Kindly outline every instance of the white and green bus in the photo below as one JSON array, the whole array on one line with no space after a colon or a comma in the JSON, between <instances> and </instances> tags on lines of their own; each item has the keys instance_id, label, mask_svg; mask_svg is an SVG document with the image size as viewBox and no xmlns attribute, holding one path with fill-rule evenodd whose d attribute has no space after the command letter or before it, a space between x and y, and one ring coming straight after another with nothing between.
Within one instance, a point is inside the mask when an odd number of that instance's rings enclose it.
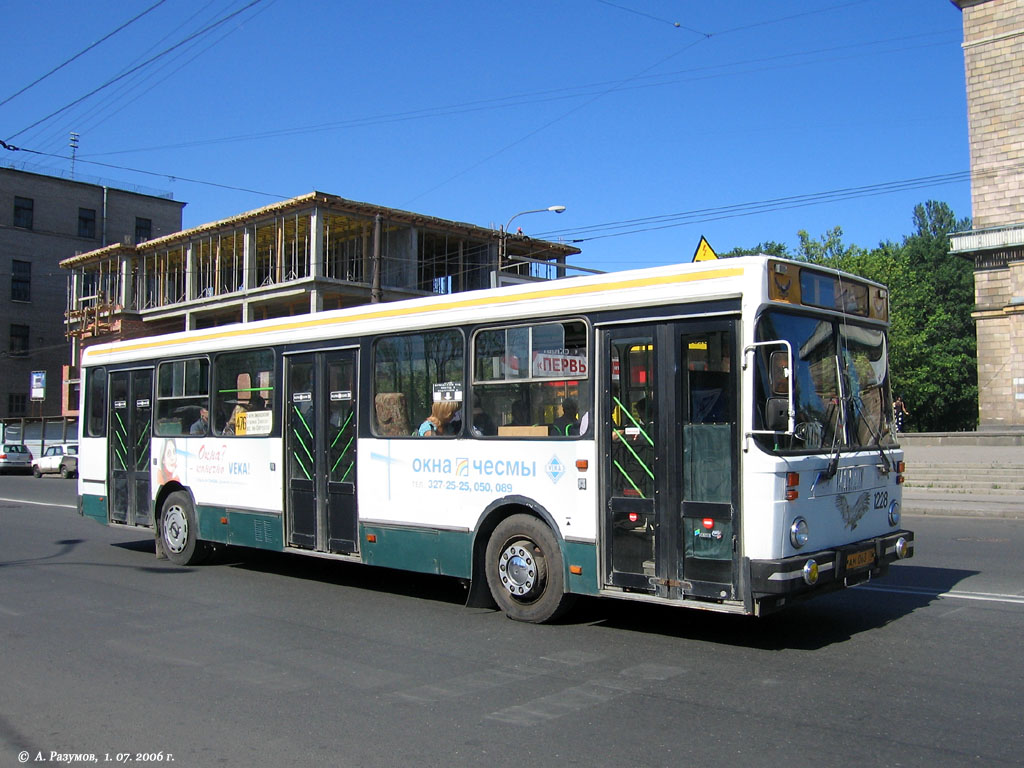
<instances>
[{"instance_id":1,"label":"white and green bus","mask_svg":"<svg viewBox=\"0 0 1024 768\"><path fill-rule=\"evenodd\" d=\"M254 547L465 579L470 605L496 605L513 619L543 623L561 614L575 595L604 596L754 615L884 574L892 561L913 555L913 535L899 524L903 458L896 442L887 357L888 296L884 286L817 266L758 256L540 282L183 332L89 347L84 351L79 472L80 512L102 523L154 529L157 549L178 565L198 564L218 545Z\"/></svg>"}]
</instances>

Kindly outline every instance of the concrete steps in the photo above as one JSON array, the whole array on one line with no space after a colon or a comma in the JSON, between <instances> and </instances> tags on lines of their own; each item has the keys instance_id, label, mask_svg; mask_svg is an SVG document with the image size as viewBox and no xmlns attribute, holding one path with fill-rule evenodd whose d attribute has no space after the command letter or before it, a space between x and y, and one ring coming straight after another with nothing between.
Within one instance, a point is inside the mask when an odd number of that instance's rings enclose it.
<instances>
[{"instance_id":1,"label":"concrete steps","mask_svg":"<svg viewBox=\"0 0 1024 768\"><path fill-rule=\"evenodd\" d=\"M908 463L905 474L905 489L916 489L978 495L1007 496L1020 496L1024 500L1024 465L975 463L965 462L961 463Z\"/></svg>"}]
</instances>

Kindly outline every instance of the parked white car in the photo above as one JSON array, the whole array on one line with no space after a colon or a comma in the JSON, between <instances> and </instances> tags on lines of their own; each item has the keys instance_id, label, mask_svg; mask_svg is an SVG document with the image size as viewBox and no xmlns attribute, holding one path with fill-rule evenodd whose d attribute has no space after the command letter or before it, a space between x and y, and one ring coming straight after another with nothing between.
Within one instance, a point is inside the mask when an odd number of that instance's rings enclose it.
<instances>
[{"instance_id":1,"label":"parked white car","mask_svg":"<svg viewBox=\"0 0 1024 768\"><path fill-rule=\"evenodd\" d=\"M74 443L64 443L46 447L41 456L33 461L32 472L37 477L50 473L59 473L65 478L73 477L77 472L77 463L78 445ZM73 462L69 460L73 458Z\"/></svg>"}]
</instances>

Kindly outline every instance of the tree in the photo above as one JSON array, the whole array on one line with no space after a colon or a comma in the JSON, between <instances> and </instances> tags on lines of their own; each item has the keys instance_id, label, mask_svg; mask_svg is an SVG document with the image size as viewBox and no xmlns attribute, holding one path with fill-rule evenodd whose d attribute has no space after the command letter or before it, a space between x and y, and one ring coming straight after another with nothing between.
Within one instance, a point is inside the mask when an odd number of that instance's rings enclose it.
<instances>
[{"instance_id":1,"label":"tree","mask_svg":"<svg viewBox=\"0 0 1024 768\"><path fill-rule=\"evenodd\" d=\"M971 314L974 304L973 266L969 261L949 254L949 234L969 228L969 220L957 220L951 209L944 203L930 201L915 207L913 216L916 232L904 239L889 270L888 279L893 326L890 356L892 364L894 393L903 395L911 412L911 426L922 431L960 431L976 428L978 415L977 387L976 332Z\"/></svg>"}]
</instances>

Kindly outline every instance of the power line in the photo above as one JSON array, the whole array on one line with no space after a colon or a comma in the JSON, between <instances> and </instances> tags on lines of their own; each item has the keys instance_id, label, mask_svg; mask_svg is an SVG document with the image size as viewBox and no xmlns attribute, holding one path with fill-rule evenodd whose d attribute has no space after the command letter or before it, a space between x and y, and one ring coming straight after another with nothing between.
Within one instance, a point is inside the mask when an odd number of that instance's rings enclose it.
<instances>
[{"instance_id":1,"label":"power line","mask_svg":"<svg viewBox=\"0 0 1024 768\"><path fill-rule=\"evenodd\" d=\"M968 181L973 177L969 170L945 174L929 176L785 197L648 217L610 222L571 229L553 230L538 233L537 237L548 239L558 238L573 243L578 243L720 220L793 209L863 197L874 196ZM975 174L979 176L998 172L995 170L988 170Z\"/></svg>"},{"instance_id":2,"label":"power line","mask_svg":"<svg viewBox=\"0 0 1024 768\"><path fill-rule=\"evenodd\" d=\"M372 115L331 122L281 128L266 131L182 142L93 153L87 157L107 157L117 155L233 143L252 140L268 139L415 120L419 120L577 98L594 95L594 89L605 89L622 81L601 81L568 87L535 91L513 96L497 97L405 111ZM740 67L757 67L756 72L768 71L767 63L778 62L775 68L819 64L824 59L811 59L786 65L785 60L795 59L896 42L904 43L911 39L935 36L934 31L916 35L885 39L740 61L729 64L696 67L658 74L637 75L633 84L620 86L615 90L623 91L666 86L685 82L746 74L753 70L727 71L714 71ZM936 46L942 43L924 43L920 45L899 47L886 53L896 53Z\"/></svg>"},{"instance_id":3,"label":"power line","mask_svg":"<svg viewBox=\"0 0 1024 768\"><path fill-rule=\"evenodd\" d=\"M606 0L595 0L599 3L654 20L663 23L668 24L676 28L681 28L704 37L709 37L709 34L683 25L676 21L671 21L657 16Z\"/></svg>"},{"instance_id":4,"label":"power line","mask_svg":"<svg viewBox=\"0 0 1024 768\"><path fill-rule=\"evenodd\" d=\"M83 159L79 157L75 161L112 169L119 170L167 179L169 181L180 181L233 191L237 191L285 200L290 196L210 181L191 178L169 173L150 171ZM0 148L16 151L22 151L30 154L62 160L70 160L69 156L14 146L0 140Z\"/></svg>"},{"instance_id":5,"label":"power line","mask_svg":"<svg viewBox=\"0 0 1024 768\"><path fill-rule=\"evenodd\" d=\"M69 58L7 98L0 102L0 108L30 89L83 55L104 42L136 21L140 19L167 1L159 0L155 4L110 32L101 38Z\"/></svg>"},{"instance_id":6,"label":"power line","mask_svg":"<svg viewBox=\"0 0 1024 768\"><path fill-rule=\"evenodd\" d=\"M221 36L205 42L198 38L188 47L181 50L179 54L163 63L155 71L145 74L133 85L126 84L120 93L112 94L106 103L110 106L99 103L82 118L88 120L98 116L98 119L86 125L82 131L99 126L111 119L139 99L151 92L152 88L166 81L229 36L237 31L237 27L225 31ZM175 63L187 55L189 57L154 82L147 90L142 90L141 86L151 81L164 69ZM120 99L122 93L127 97L133 89L138 90L137 94L128 98L115 108L113 103ZM271 7L277 0L269 0L268 4L254 13L251 18L255 18ZM107 153L92 156L102 156Z\"/></svg>"},{"instance_id":7,"label":"power line","mask_svg":"<svg viewBox=\"0 0 1024 768\"><path fill-rule=\"evenodd\" d=\"M89 98L99 92L200 36L223 24L265 0L253 0L240 9L225 16L148 59L111 79L89 92L19 131L8 138L8 142L20 135L64 112Z\"/></svg>"}]
</instances>

